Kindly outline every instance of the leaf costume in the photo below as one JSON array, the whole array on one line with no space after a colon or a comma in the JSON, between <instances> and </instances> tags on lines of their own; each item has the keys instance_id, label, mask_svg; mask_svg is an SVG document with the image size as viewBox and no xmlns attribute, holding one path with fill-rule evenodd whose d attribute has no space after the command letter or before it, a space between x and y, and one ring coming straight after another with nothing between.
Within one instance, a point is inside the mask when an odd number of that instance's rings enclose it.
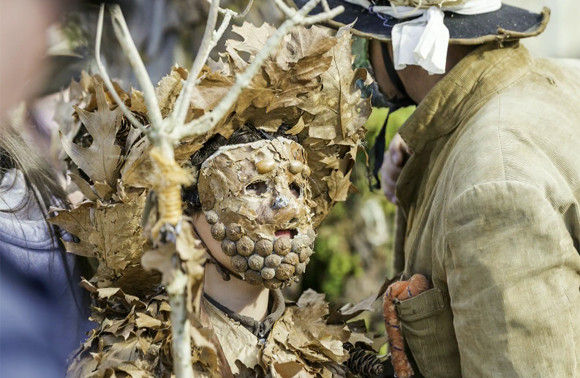
<instances>
[{"instance_id":1,"label":"leaf costume","mask_svg":"<svg viewBox=\"0 0 580 378\"><path fill-rule=\"evenodd\" d=\"M97 273L82 285L94 295L92 317L99 325L78 352L69 370L69 376L97 377L112 376L172 376L171 336L169 314L171 310L158 272L147 271L144 267L154 266L166 276L172 268L159 254L143 234L145 221L156 214L153 187L158 187L160 178L172 174L184 177L183 185L199 185L201 201L214 238L234 242L236 253L231 254L243 268L235 271L245 278L255 275L255 284L270 282L269 288L276 289L288 283L305 268L311 250L302 244L278 245L275 238L257 240L261 234L232 223L221 224L222 212L212 213L216 203L225 199L204 197L215 185L203 192L204 166L191 165L190 158L216 137L230 138L235 131L247 125L266 133L284 132L278 139L256 144L251 151L259 151L258 146L291 146L295 158L289 159L288 174L303 177L296 184L308 207L308 223L314 228L320 224L334 203L345 199L351 186L349 179L359 143L364 134L363 124L370 113L370 102L362 98L355 84L359 80L366 81L366 71L352 69L351 38L348 29L339 30L336 35L321 27L299 27L286 36L282 44L243 91L237 102L212 130L182 140L175 150L175 159L182 167L167 167L168 171L156 172L152 163L147 140L130 126L105 89L99 77L84 75L79 83L72 83L70 105L74 104L74 122L62 123L61 138L68 162L71 180L83 194L83 201L71 210L57 210L51 221L75 236L75 242L65 244L68 251L97 259ZM268 334L250 357L236 362L222 332L229 327L235 340L252 340L253 335L204 298L199 286L191 288L195 308L203 307L201 318L192 320L191 330L194 370L201 376L220 376L229 370L241 376L290 376L301 370L313 376L329 376L347 374L342 364L349 356L343 346L353 335L346 324L330 325L326 322L330 310L320 294L305 292L295 305L287 306ZM259 28L246 23L233 29L242 39L226 41L226 53L203 69L191 98L187 119L197 119L212 110L233 84L236 73L242 71L274 28L266 24ZM157 84L156 93L162 115L169 114L188 74L186 70L177 66ZM188 254L189 273L203 277L203 265L207 258L199 241L194 239L190 223L186 222L177 242L179 253ZM116 86L118 94L135 116L146 121L147 108L141 93L135 89L127 92ZM255 169L265 175L273 168L271 161L255 160ZM310 244L315 238L312 232L304 236ZM194 181L188 181L186 173L193 173ZM220 157L227 148L222 148L215 153ZM256 366L245 366L253 358ZM302 161L289 161L300 156ZM288 204L278 203L280 209Z\"/></svg>"}]
</instances>

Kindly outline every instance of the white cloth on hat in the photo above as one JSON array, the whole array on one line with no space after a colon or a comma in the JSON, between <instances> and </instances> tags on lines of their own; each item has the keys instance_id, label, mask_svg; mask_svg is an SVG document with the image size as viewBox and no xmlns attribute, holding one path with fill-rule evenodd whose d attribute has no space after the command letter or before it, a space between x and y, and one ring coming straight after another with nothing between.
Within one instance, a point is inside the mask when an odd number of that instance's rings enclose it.
<instances>
[{"instance_id":1,"label":"white cloth on hat","mask_svg":"<svg viewBox=\"0 0 580 378\"><path fill-rule=\"evenodd\" d=\"M393 49L393 62L396 70L400 70L409 65L419 65L431 74L440 74L445 73L447 51L449 40L449 31L444 23L444 10L464 15L472 15L492 12L501 8L501 0L466 0L463 4L454 6L432 6L426 9L402 6L374 6L367 0L346 0L347 2L364 7L375 13L380 13L399 19L405 19L420 16L411 20L399 23L393 26L391 34Z\"/></svg>"}]
</instances>

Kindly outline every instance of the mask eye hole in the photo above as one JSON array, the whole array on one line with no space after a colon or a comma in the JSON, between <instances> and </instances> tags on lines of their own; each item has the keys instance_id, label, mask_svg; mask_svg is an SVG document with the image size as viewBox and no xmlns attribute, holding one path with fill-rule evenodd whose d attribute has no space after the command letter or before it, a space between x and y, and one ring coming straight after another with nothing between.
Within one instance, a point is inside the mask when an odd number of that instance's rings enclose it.
<instances>
[{"instance_id":1,"label":"mask eye hole","mask_svg":"<svg viewBox=\"0 0 580 378\"><path fill-rule=\"evenodd\" d=\"M253 194L258 195L262 194L266 192L268 188L267 185L264 181L257 181L246 186L246 192Z\"/></svg>"},{"instance_id":2,"label":"mask eye hole","mask_svg":"<svg viewBox=\"0 0 580 378\"><path fill-rule=\"evenodd\" d=\"M290 189L293 194L296 198L300 197L302 190L301 192L301 188L299 185L295 183L291 183L289 186Z\"/></svg>"}]
</instances>

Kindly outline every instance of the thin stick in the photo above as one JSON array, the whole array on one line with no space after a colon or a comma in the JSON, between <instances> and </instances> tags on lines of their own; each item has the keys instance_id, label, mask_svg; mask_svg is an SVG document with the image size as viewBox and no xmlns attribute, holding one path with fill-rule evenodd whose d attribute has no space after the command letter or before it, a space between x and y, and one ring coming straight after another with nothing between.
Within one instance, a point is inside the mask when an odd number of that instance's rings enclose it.
<instances>
[{"instance_id":1,"label":"thin stick","mask_svg":"<svg viewBox=\"0 0 580 378\"><path fill-rule=\"evenodd\" d=\"M293 9L286 5L284 1L282 0L274 0L276 4L280 9L286 16L286 17L291 18L296 14L296 10Z\"/></svg>"},{"instance_id":2,"label":"thin stick","mask_svg":"<svg viewBox=\"0 0 580 378\"><path fill-rule=\"evenodd\" d=\"M217 43L217 41L221 36L217 37L214 31L218 15L220 0L212 0L208 15L208 19L200 47L189 72L188 77L178 98L177 98L172 116L172 120L167 127L168 133L177 126L183 124L187 115L191 94L197 78L209 56L210 52ZM231 19L231 15L226 15L222 25L227 21L226 25L223 29L225 30Z\"/></svg>"},{"instance_id":3,"label":"thin stick","mask_svg":"<svg viewBox=\"0 0 580 378\"><path fill-rule=\"evenodd\" d=\"M104 10L104 4L102 4L99 12L95 48L95 57L97 66L100 74L110 94L125 116L133 126L145 133L149 132L145 127L133 114L125 105L117 93L107 72L101 60L100 53L103 26Z\"/></svg>"},{"instance_id":4,"label":"thin stick","mask_svg":"<svg viewBox=\"0 0 580 378\"><path fill-rule=\"evenodd\" d=\"M249 12L253 4L254 0L249 0L249 1L246 7L242 13L238 14L233 18L238 19L245 17Z\"/></svg>"},{"instance_id":5,"label":"thin stick","mask_svg":"<svg viewBox=\"0 0 580 378\"><path fill-rule=\"evenodd\" d=\"M110 10L114 31L117 38L134 71L135 76L141 87L147 107L148 114L152 127L156 131L161 131L163 127L162 124L162 117L156 95L155 90L148 73L128 29L128 28L119 6L115 4L111 6Z\"/></svg>"}]
</instances>

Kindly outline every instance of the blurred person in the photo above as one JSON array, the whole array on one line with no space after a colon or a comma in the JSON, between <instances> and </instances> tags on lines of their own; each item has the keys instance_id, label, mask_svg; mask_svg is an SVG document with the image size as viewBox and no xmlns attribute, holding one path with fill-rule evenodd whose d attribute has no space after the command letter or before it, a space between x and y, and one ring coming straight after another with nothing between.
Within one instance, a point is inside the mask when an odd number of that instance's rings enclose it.
<instances>
[{"instance_id":1,"label":"blurred person","mask_svg":"<svg viewBox=\"0 0 580 378\"><path fill-rule=\"evenodd\" d=\"M546 28L550 10L535 13L495 1L398 1L329 0L330 6L343 5L346 11L331 21L332 26L352 25L354 33L370 39L370 58L380 90L396 107L402 100L417 104L417 109L405 123L385 155L382 173L384 193L400 207L395 255L400 257L401 281L419 273L429 278L431 289L396 304L407 356L417 376L543 376L566 377L580 375L580 151L580 65L578 61L533 58L518 40L538 35ZM300 8L306 1L295 1Z\"/></svg>"},{"instance_id":2,"label":"blurred person","mask_svg":"<svg viewBox=\"0 0 580 378\"><path fill-rule=\"evenodd\" d=\"M64 2L34 0L12 1L0 0L0 116L1 122L0 135L0 377L63 377L66 371L67 357L77 347L89 325L86 305L77 284L79 280L79 267L72 256L66 256L59 242L59 232L45 222L49 205L66 204L66 195L57 182L51 168L43 160L31 143L22 137L25 126L21 124L10 126L8 111L21 101L31 97L40 86L43 72L45 47L44 40L45 30L65 6Z\"/></svg>"}]
</instances>

